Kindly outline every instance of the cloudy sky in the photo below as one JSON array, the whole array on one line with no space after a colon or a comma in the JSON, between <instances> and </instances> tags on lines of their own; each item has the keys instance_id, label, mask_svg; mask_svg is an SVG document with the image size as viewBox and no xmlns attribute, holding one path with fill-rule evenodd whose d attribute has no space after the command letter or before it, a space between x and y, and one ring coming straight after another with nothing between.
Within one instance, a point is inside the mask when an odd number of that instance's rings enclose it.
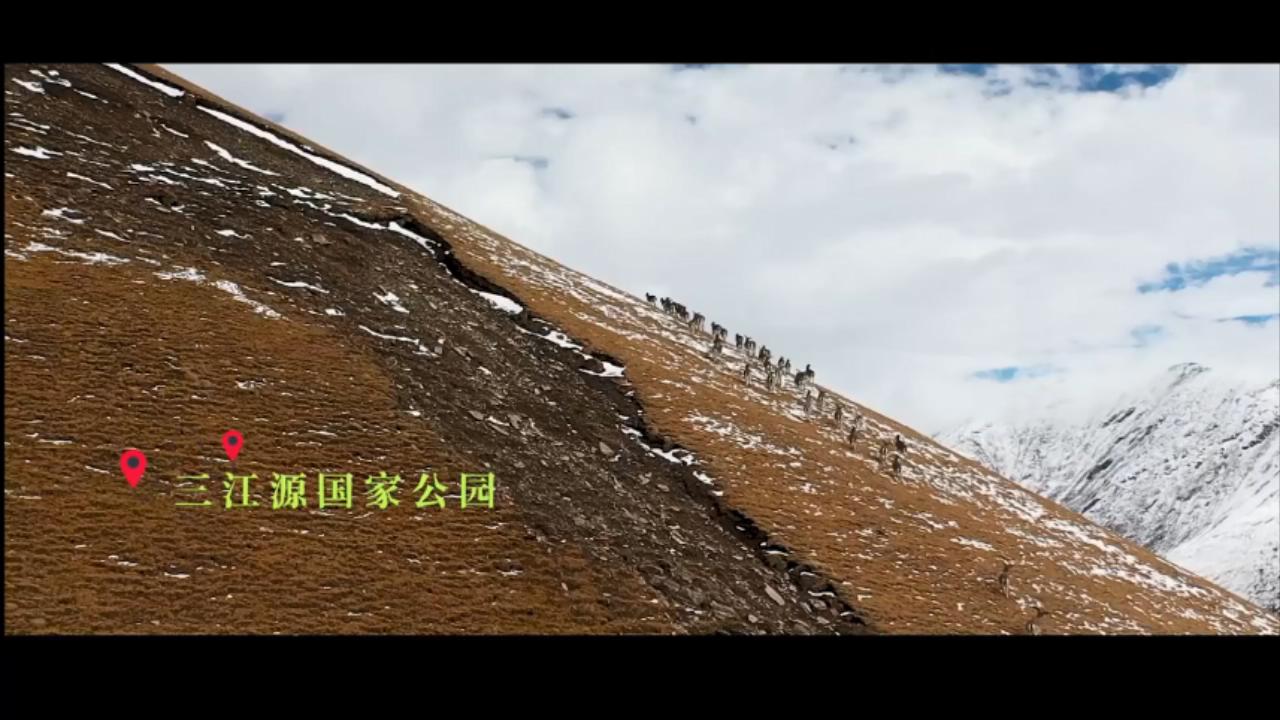
<instances>
[{"instance_id":1,"label":"cloudy sky","mask_svg":"<svg viewBox=\"0 0 1280 720\"><path fill-rule=\"evenodd\" d=\"M1019 419L1047 413L1073 417L1149 381L1175 363L1195 361L1251 383L1280 376L1280 66L399 66L171 65L170 69L364 164L546 255L635 294L668 295L816 370L819 381L929 433L966 421Z\"/></svg>"}]
</instances>

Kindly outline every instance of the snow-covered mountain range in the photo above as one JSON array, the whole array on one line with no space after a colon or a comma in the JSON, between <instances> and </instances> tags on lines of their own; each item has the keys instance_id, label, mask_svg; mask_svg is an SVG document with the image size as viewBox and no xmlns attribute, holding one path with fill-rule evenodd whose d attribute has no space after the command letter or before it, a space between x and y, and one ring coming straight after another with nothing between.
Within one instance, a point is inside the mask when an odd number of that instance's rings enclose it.
<instances>
[{"instance_id":1,"label":"snow-covered mountain range","mask_svg":"<svg viewBox=\"0 0 1280 720\"><path fill-rule=\"evenodd\" d=\"M1018 426L974 423L940 434L938 440L1036 492L1071 507L1096 522L1137 541L1167 559L1277 612L1280 606L1280 379L1261 386L1244 386L1193 362L1174 366L1147 387L1120 399L1105 411L1079 424L1040 420Z\"/></svg>"}]
</instances>

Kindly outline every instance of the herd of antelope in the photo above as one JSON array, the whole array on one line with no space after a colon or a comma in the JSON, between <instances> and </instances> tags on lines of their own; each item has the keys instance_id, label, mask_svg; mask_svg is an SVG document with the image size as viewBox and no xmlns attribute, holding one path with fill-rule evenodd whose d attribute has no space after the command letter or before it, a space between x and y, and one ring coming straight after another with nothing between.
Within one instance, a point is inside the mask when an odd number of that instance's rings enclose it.
<instances>
[{"instance_id":1,"label":"herd of antelope","mask_svg":"<svg viewBox=\"0 0 1280 720\"><path fill-rule=\"evenodd\" d=\"M758 365L763 375L764 387L770 391L783 388L783 378L791 373L791 360L780 355L775 361L768 346L758 346L752 337L734 333L735 347L745 359L741 374L743 382L749 384ZM814 413L815 406L818 416L825 416L826 389L818 388L813 393L815 373L807 363L805 369L791 375L796 388L805 390L802 403L806 418ZM891 440L883 437L875 450L880 471L890 466L894 479L901 479L902 463L908 445L899 433ZM684 305L665 297L659 298L646 292L646 301L683 322L692 333L701 334L705 332L706 318L702 313L690 313ZM729 330L713 321L710 326L711 341L708 350L708 357L719 360L723 353ZM1037 602L1031 608L1035 615L1025 622L1025 632L1032 635L1041 635L1040 621L1050 613ZM846 437L847 444L854 445L865 425L865 418L855 406ZM999 591L1007 598L1011 597L1009 578L1015 563L1005 560L1003 569L998 578ZM834 399L833 420L837 430L843 432L843 425L846 414L844 404Z\"/></svg>"},{"instance_id":2,"label":"herd of antelope","mask_svg":"<svg viewBox=\"0 0 1280 720\"><path fill-rule=\"evenodd\" d=\"M785 377L791 376L796 388L805 390L803 407L806 417L816 413L820 416L826 416L826 389L818 388L813 393L815 373L808 363L803 371L792 373L791 359L781 356L774 358L770 349L764 345L757 346L756 339L735 333L734 338L735 347L745 358L740 375L744 383L751 383L758 367L767 391L782 389ZM683 304L666 297L659 298L646 292L646 301L683 322L690 331L699 334L706 332L706 317L701 313L691 313ZM899 433L893 441L882 439L877 449L877 459L880 470L891 466L894 478L901 478L902 460L908 447ZM711 339L707 355L715 360L722 356L729 331L725 327L713 321L710 327ZM855 407L846 437L848 444L852 446L865 426L865 417ZM832 418L838 430L842 432L846 413L843 403L835 399Z\"/></svg>"}]
</instances>

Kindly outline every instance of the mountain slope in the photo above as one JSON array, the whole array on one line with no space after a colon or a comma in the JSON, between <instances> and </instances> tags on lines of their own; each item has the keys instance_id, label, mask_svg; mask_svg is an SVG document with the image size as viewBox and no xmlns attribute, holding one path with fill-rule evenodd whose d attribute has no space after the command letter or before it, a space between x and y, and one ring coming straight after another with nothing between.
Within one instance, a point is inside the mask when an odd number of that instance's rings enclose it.
<instances>
[{"instance_id":1,"label":"mountain slope","mask_svg":"<svg viewBox=\"0 0 1280 720\"><path fill-rule=\"evenodd\" d=\"M1280 424L1280 380L1255 388L1244 388L1192 363L1172 367L1162 378L1118 401L1099 415L1079 425L1060 425L1046 420L1021 427L978 425L947 432L941 439L956 449L1033 490L1082 512L1090 519L1140 543L1172 561L1280 612Z\"/></svg>"},{"instance_id":2,"label":"mountain slope","mask_svg":"<svg viewBox=\"0 0 1280 720\"><path fill-rule=\"evenodd\" d=\"M156 68L6 66L6 480L7 624L18 632L907 632L1022 633L1033 603L1050 610L1044 632L1280 632L1277 618L864 407L868 431L851 448L829 417L806 416L794 384L768 391L757 372L745 385L738 350L708 357L709 339L654 307L525 249L421 196ZM216 440L229 425L244 432L247 445L236 472L378 474L440 469L440 476L492 470L498 478L495 509L416 509L411 497L390 510L269 510L270 490L259 490L260 509L174 508L185 474L207 472L215 484L229 467ZM911 443L900 483L876 467L874 445L900 432ZM147 479L133 491L113 471L121 450L131 445L148 452ZM1011 598L996 591L1002 556L1026 559L1013 571Z\"/></svg>"}]
</instances>

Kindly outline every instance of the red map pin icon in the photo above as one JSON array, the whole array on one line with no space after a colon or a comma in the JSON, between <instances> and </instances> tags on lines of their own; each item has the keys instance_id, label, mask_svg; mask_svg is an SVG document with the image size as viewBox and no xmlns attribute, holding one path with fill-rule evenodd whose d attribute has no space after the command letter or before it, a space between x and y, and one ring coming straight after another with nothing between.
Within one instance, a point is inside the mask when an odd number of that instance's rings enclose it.
<instances>
[{"instance_id":1,"label":"red map pin icon","mask_svg":"<svg viewBox=\"0 0 1280 720\"><path fill-rule=\"evenodd\" d=\"M131 448L126 450L122 453L120 463L121 469L129 485L136 488L146 468L146 456L139 450Z\"/></svg>"},{"instance_id":2,"label":"red map pin icon","mask_svg":"<svg viewBox=\"0 0 1280 720\"><path fill-rule=\"evenodd\" d=\"M243 435L238 431L233 429L226 432L222 437L222 443L225 451L231 461L235 461L243 446Z\"/></svg>"}]
</instances>

